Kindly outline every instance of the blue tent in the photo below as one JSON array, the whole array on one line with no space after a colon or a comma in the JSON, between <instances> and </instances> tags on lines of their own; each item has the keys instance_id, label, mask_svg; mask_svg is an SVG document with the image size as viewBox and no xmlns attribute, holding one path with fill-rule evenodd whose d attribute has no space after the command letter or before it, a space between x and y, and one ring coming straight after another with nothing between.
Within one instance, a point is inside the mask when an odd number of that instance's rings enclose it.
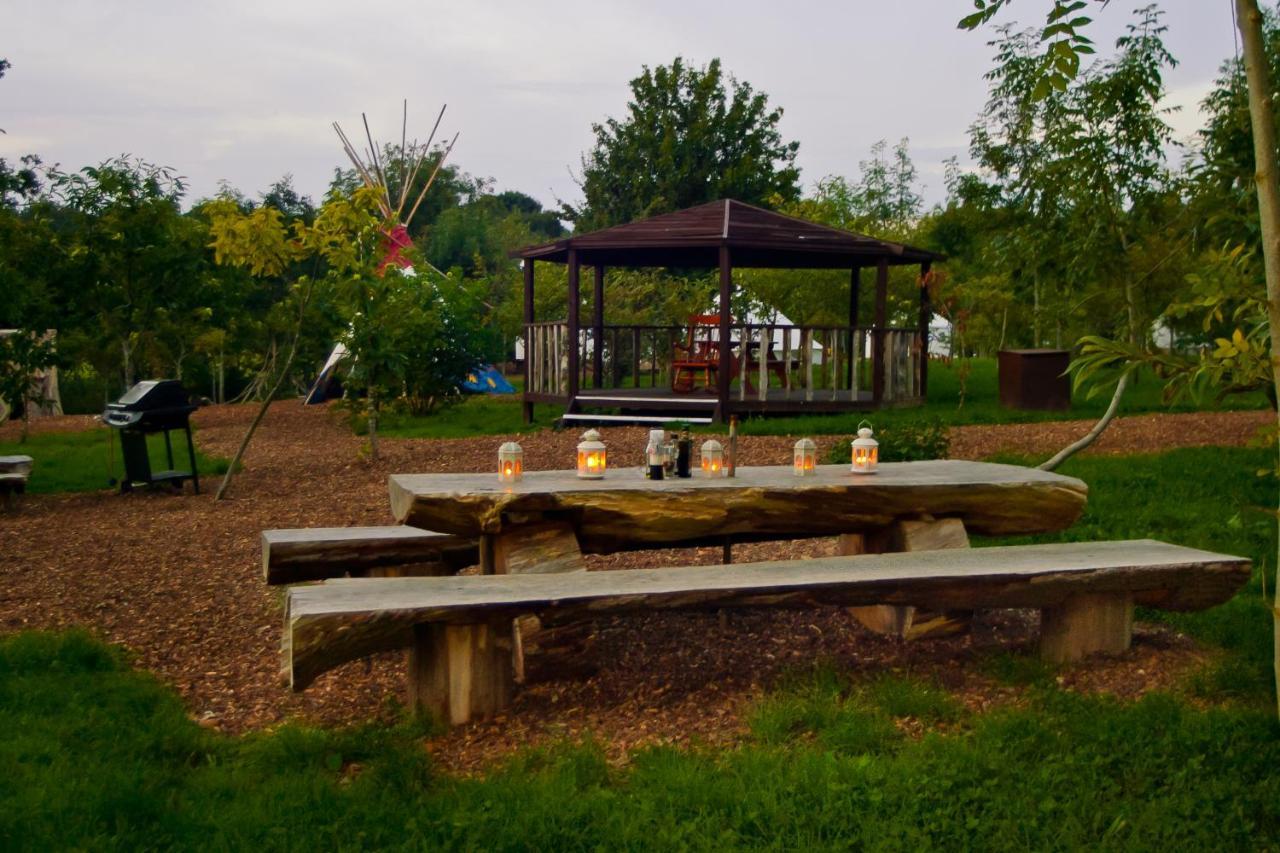
<instances>
[{"instance_id":1,"label":"blue tent","mask_svg":"<svg viewBox=\"0 0 1280 853\"><path fill-rule=\"evenodd\" d=\"M465 390L477 393L500 394L510 394L515 393L515 389L499 372L493 365L485 365L478 367L469 373L462 384Z\"/></svg>"}]
</instances>

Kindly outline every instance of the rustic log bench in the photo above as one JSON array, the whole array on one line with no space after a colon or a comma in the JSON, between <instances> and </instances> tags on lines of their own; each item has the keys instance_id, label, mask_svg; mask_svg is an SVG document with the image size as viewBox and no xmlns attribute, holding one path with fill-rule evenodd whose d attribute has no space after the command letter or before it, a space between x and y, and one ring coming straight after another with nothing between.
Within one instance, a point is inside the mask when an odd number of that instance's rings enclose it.
<instances>
[{"instance_id":1,"label":"rustic log bench","mask_svg":"<svg viewBox=\"0 0 1280 853\"><path fill-rule=\"evenodd\" d=\"M713 609L729 606L890 605L927 607L938 611L981 608L1041 608L1040 649L1046 660L1073 661L1095 652L1117 653L1129 647L1133 604L1172 610L1203 609L1228 600L1250 577L1249 560L1146 540L839 556L812 560L603 572L336 580L288 589L284 639L284 667L294 691L305 689L317 676L342 663L390 649L410 647L410 701L456 724L503 709L513 693L511 619L523 614L590 615L669 609Z\"/></svg>"},{"instance_id":2,"label":"rustic log bench","mask_svg":"<svg viewBox=\"0 0 1280 853\"><path fill-rule=\"evenodd\" d=\"M17 498L24 493L33 465L32 457L24 455L0 456L0 507L7 508L16 504Z\"/></svg>"},{"instance_id":3,"label":"rustic log bench","mask_svg":"<svg viewBox=\"0 0 1280 853\"><path fill-rule=\"evenodd\" d=\"M348 574L356 576L435 575L452 574L479 561L479 546L475 539L428 531L413 527L397 526L283 529L266 530L261 534L263 578L272 586L342 577Z\"/></svg>"}]
</instances>

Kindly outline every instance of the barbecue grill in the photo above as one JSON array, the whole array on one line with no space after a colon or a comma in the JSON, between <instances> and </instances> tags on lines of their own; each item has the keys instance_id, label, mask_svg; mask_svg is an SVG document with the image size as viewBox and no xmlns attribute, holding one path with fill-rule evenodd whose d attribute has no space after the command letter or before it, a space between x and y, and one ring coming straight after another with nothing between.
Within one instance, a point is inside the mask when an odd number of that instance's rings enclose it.
<instances>
[{"instance_id":1,"label":"barbecue grill","mask_svg":"<svg viewBox=\"0 0 1280 853\"><path fill-rule=\"evenodd\" d=\"M121 492L131 491L137 485L153 486L164 482L180 488L185 480L191 479L195 493L199 493L198 471L189 420L190 413L196 409L180 382L173 380L152 380L138 383L117 401L108 405L102 416L103 423L119 431L125 474L120 483ZM147 435L163 432L168 470L153 471L147 445ZM190 470L176 470L170 431L185 431Z\"/></svg>"}]
</instances>

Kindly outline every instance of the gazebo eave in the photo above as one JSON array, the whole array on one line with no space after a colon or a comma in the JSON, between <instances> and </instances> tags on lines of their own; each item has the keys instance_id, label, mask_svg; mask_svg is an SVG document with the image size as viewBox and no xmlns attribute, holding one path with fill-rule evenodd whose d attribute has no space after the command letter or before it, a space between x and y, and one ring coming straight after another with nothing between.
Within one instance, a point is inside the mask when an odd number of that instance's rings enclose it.
<instances>
[{"instance_id":1,"label":"gazebo eave","mask_svg":"<svg viewBox=\"0 0 1280 853\"><path fill-rule=\"evenodd\" d=\"M672 267L718 269L721 247L728 247L735 268L802 269L847 269L855 267L874 267L883 259L890 266L916 265L946 260L942 255L909 247L892 247L899 251L886 251L883 245L852 249L846 246L796 246L783 243L695 240L683 241L669 239L660 243L616 245L603 244L585 245L566 240L513 252L512 257L528 260L567 264L572 250L576 255L577 263L587 266L602 265L613 267Z\"/></svg>"}]
</instances>

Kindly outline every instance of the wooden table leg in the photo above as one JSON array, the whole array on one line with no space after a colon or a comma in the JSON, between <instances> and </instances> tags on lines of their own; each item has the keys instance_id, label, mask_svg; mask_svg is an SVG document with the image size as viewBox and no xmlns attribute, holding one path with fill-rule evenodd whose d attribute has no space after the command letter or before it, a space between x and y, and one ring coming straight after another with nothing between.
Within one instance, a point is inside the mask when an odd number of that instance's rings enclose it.
<instances>
[{"instance_id":1,"label":"wooden table leg","mask_svg":"<svg viewBox=\"0 0 1280 853\"><path fill-rule=\"evenodd\" d=\"M970 547L967 532L960 518L936 519L925 517L919 519L901 520L882 531L872 534L847 534L840 536L837 545L838 553L847 555L867 553L906 552ZM972 611L936 613L909 606L884 605L847 608L850 614L870 630L904 639L917 639L930 636L943 636L966 631L971 623Z\"/></svg>"},{"instance_id":2,"label":"wooden table leg","mask_svg":"<svg viewBox=\"0 0 1280 853\"><path fill-rule=\"evenodd\" d=\"M494 572L498 574L553 573L585 571L586 567L575 531L567 522L551 521L518 526L494 536L493 559ZM581 634L582 622L547 628L535 614L515 618L511 628L512 644L513 674L516 684L526 681L525 655L574 643L576 634Z\"/></svg>"},{"instance_id":3,"label":"wooden table leg","mask_svg":"<svg viewBox=\"0 0 1280 853\"><path fill-rule=\"evenodd\" d=\"M524 656L529 647L543 642L546 634L537 616L522 616L515 620L503 619L474 624L428 624L416 626L408 662L411 706L433 712L454 726L495 713L510 705L515 684L524 681ZM517 526L497 534L485 534L480 538L481 573L504 574L586 571L573 527L563 522L543 522Z\"/></svg>"},{"instance_id":4,"label":"wooden table leg","mask_svg":"<svg viewBox=\"0 0 1280 853\"><path fill-rule=\"evenodd\" d=\"M508 621L473 624L423 624L415 626L409 661L410 698L412 707L432 712L451 725L458 725L496 713L509 705L513 690L511 633Z\"/></svg>"}]
</instances>

